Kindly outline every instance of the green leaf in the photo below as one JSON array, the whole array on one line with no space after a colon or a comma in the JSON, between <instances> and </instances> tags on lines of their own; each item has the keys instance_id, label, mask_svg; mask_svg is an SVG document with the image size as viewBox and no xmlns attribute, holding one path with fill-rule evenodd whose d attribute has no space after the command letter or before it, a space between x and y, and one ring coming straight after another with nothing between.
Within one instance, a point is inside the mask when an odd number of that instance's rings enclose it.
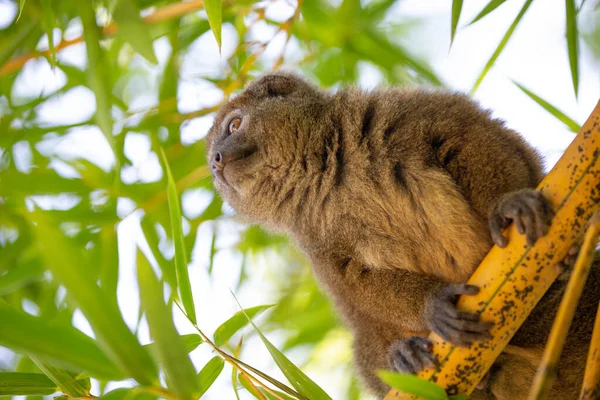
<instances>
[{"instance_id":1,"label":"green leaf","mask_svg":"<svg viewBox=\"0 0 600 400\"><path fill-rule=\"evenodd\" d=\"M526 94L542 107L555 117L562 122L574 133L578 133L580 129L580 125L576 123L576 122L554 106L546 101L515 81L512 82L518 87Z\"/></svg>"},{"instance_id":2,"label":"green leaf","mask_svg":"<svg viewBox=\"0 0 600 400\"><path fill-rule=\"evenodd\" d=\"M468 25L471 25L478 21L494 10L505 2L507 0L491 0L477 15Z\"/></svg>"},{"instance_id":3,"label":"green leaf","mask_svg":"<svg viewBox=\"0 0 600 400\"><path fill-rule=\"evenodd\" d=\"M199 345L203 343L202 338L197 334L185 334L179 336L179 340L183 343L184 347L188 353L196 349ZM150 343L143 346L147 348L147 349L154 354L158 351L158 346L154 343Z\"/></svg>"},{"instance_id":4,"label":"green leaf","mask_svg":"<svg viewBox=\"0 0 600 400\"><path fill-rule=\"evenodd\" d=\"M579 54L578 39L577 12L574 0L566 0L566 36L568 49L569 61L571 71L571 75L576 98L578 96L579 78Z\"/></svg>"},{"instance_id":5,"label":"green leaf","mask_svg":"<svg viewBox=\"0 0 600 400\"><path fill-rule=\"evenodd\" d=\"M216 238L217 240L216 225L213 229L213 233L212 235L210 248L209 265L208 271L209 275L212 275L212 273L214 265L214 258L216 251Z\"/></svg>"},{"instance_id":6,"label":"green leaf","mask_svg":"<svg viewBox=\"0 0 600 400\"><path fill-rule=\"evenodd\" d=\"M96 23L96 17L93 3L88 1L75 2L79 5L79 15L83 26L87 57L87 63L89 86L95 94L96 104L96 111L95 118L98 125L113 151L116 162L115 170L120 171L119 159L115 141L112 131L113 126L111 112L111 80L109 74L110 69L106 66L105 58L103 51L100 45L101 37L101 32Z\"/></svg>"},{"instance_id":7,"label":"green leaf","mask_svg":"<svg viewBox=\"0 0 600 400\"><path fill-rule=\"evenodd\" d=\"M122 37L124 41L130 44L136 51L150 62L154 64L158 63L153 47L153 41L150 32L150 27L142 19L134 1L126 0L119 0L112 15L119 28L118 35Z\"/></svg>"},{"instance_id":8,"label":"green leaf","mask_svg":"<svg viewBox=\"0 0 600 400\"><path fill-rule=\"evenodd\" d=\"M501 53L511 37L519 23L531 4L533 0L527 0L523 6L515 19L507 31L494 52L488 61L480 74L477 79L472 89L471 88L471 93L475 93L478 88L489 71Z\"/></svg>"},{"instance_id":9,"label":"green leaf","mask_svg":"<svg viewBox=\"0 0 600 400\"><path fill-rule=\"evenodd\" d=\"M144 350L123 320L115 300L107 297L105 293L94 281L86 267L87 263L84 256L47 217L42 211L37 211L32 214L36 230L38 243L47 268L52 272L56 280L66 288L68 296L81 310L89 322L97 338L98 342L110 358L141 384L152 385L157 381L158 376L157 369L148 352Z\"/></svg>"},{"instance_id":10,"label":"green leaf","mask_svg":"<svg viewBox=\"0 0 600 400\"><path fill-rule=\"evenodd\" d=\"M254 384L251 380L244 375L240 373L239 375L238 373L238 379L244 388L257 399L262 400L267 400L265 396L263 394Z\"/></svg>"},{"instance_id":11,"label":"green leaf","mask_svg":"<svg viewBox=\"0 0 600 400\"><path fill-rule=\"evenodd\" d=\"M252 319L255 316L259 314L263 311L273 306L274 305L259 305L261 306L252 307L245 310L236 312L234 315L216 329L213 335L215 345L219 347L226 343L235 333L248 324L248 318Z\"/></svg>"},{"instance_id":12,"label":"green leaf","mask_svg":"<svg viewBox=\"0 0 600 400\"><path fill-rule=\"evenodd\" d=\"M451 47L454 40L454 39L460 16L462 10L463 0L453 0L452 3L451 27L451 40L450 45Z\"/></svg>"},{"instance_id":13,"label":"green leaf","mask_svg":"<svg viewBox=\"0 0 600 400\"><path fill-rule=\"evenodd\" d=\"M48 46L50 53L50 64L54 67L56 64L56 50L54 44L53 35L53 31L55 27L56 18L54 14L52 4L52 0L41 0L42 12L42 25L46 33L48 41Z\"/></svg>"},{"instance_id":14,"label":"green leaf","mask_svg":"<svg viewBox=\"0 0 600 400\"><path fill-rule=\"evenodd\" d=\"M26 0L19 0L19 12L17 17L16 22L18 22L22 14L25 4Z\"/></svg>"},{"instance_id":15,"label":"green leaf","mask_svg":"<svg viewBox=\"0 0 600 400\"><path fill-rule=\"evenodd\" d=\"M100 397L100 399L105 400L152 400L157 399L157 397L149 393L143 391L136 387L132 388L119 388L111 391L107 393Z\"/></svg>"},{"instance_id":16,"label":"green leaf","mask_svg":"<svg viewBox=\"0 0 600 400\"><path fill-rule=\"evenodd\" d=\"M379 377L386 383L394 388L406 393L422 397L428 400L447 400L448 397L444 389L438 385L434 383L418 377L414 375L396 373L388 371L378 371Z\"/></svg>"},{"instance_id":17,"label":"green leaf","mask_svg":"<svg viewBox=\"0 0 600 400\"><path fill-rule=\"evenodd\" d=\"M9 269L5 274L0 276L0 296L13 292L23 287L33 281L40 279L43 275L43 270L37 257L23 262L22 262Z\"/></svg>"},{"instance_id":18,"label":"green leaf","mask_svg":"<svg viewBox=\"0 0 600 400\"><path fill-rule=\"evenodd\" d=\"M221 48L221 36L222 14L222 9L221 0L205 0L204 3L205 11L206 11L210 27L214 35L218 45L219 49Z\"/></svg>"},{"instance_id":19,"label":"green leaf","mask_svg":"<svg viewBox=\"0 0 600 400\"><path fill-rule=\"evenodd\" d=\"M167 186L168 202L170 214L171 228L175 251L175 262L177 282L182 303L187 315L195 325L197 321L196 314L188 272L187 255L181 221L182 217L179 199L176 186L165 154L163 148L161 151L168 183Z\"/></svg>"},{"instance_id":20,"label":"green leaf","mask_svg":"<svg viewBox=\"0 0 600 400\"><path fill-rule=\"evenodd\" d=\"M185 347L180 339L174 324L172 312L165 303L162 285L157 278L145 257L138 250L137 263L137 272L140 295L141 307L145 312L148 322L151 337L154 339L155 353L166 374L168 384L179 397L187 399L195 398L199 389L196 379L196 372Z\"/></svg>"},{"instance_id":21,"label":"green leaf","mask_svg":"<svg viewBox=\"0 0 600 400\"><path fill-rule=\"evenodd\" d=\"M321 388L297 367L280 351L266 338L254 323L249 316L244 313L247 319L252 325L267 348L273 359L287 379L303 398L312 400L331 399L323 389ZM243 313L244 311L234 294L234 297Z\"/></svg>"},{"instance_id":22,"label":"green leaf","mask_svg":"<svg viewBox=\"0 0 600 400\"><path fill-rule=\"evenodd\" d=\"M103 379L120 380L126 377L112 361L100 350L95 341L71 326L54 325L39 317L35 317L12 308L5 303L0 302L0 345L15 351L42 357L52 361L59 366L76 371L86 371L91 375Z\"/></svg>"},{"instance_id":23,"label":"green leaf","mask_svg":"<svg viewBox=\"0 0 600 400\"><path fill-rule=\"evenodd\" d=\"M57 387L55 383L43 374L14 372L0 372L0 396L41 395L39 396L51 395L57 391Z\"/></svg>"},{"instance_id":24,"label":"green leaf","mask_svg":"<svg viewBox=\"0 0 600 400\"><path fill-rule=\"evenodd\" d=\"M52 365L42 358L34 356L30 356L31 360L37 365L40 370L58 386L62 392L74 398L88 396L90 393L91 383L89 378L81 379L77 379L77 374L71 372L64 369L59 368Z\"/></svg>"},{"instance_id":25,"label":"green leaf","mask_svg":"<svg viewBox=\"0 0 600 400\"><path fill-rule=\"evenodd\" d=\"M201 390L197 394L200 398L213 384L224 369L224 361L220 356L215 356L204 366L197 376L197 381Z\"/></svg>"}]
</instances>

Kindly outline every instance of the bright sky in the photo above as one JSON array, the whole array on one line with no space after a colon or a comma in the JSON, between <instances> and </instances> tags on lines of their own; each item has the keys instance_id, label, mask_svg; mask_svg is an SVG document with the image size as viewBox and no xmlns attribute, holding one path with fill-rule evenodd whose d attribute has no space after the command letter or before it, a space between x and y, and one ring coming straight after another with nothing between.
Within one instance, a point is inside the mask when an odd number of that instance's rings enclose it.
<instances>
[{"instance_id":1,"label":"bright sky","mask_svg":"<svg viewBox=\"0 0 600 400\"><path fill-rule=\"evenodd\" d=\"M582 44L579 101L574 98L564 36L565 24L564 2L533 2L505 50L475 96L485 107L493 110L494 115L507 121L508 126L518 131L546 157L548 166L552 166L574 136L566 128L513 85L511 79L521 83L565 112L579 123L583 123L600 97L600 67ZM423 18L425 24L414 31L406 43L414 52L423 56L453 89L467 91L525 1L507 2L481 22L458 32L452 50L448 52L451 1L445 0L403 0L387 19L393 21L411 17ZM201 225L190 271L201 326L209 334L237 309L229 291L238 280L240 257L227 250L218 251L211 282L206 272L213 225L208 223ZM196 41L190 56L184 62L179 102L180 111L189 111L219 102L218 92L196 79L200 71L218 71L223 65L212 36L208 33ZM135 239L141 237L137 214L120 223L121 279L119 289L119 301L126 321L134 326L139 306L132 261L135 249ZM106 169L112 164L110 151L98 129L85 128L61 138L49 140L43 146L43 150L65 156L84 156ZM93 94L85 88L76 88L41 109L41 119L54 123L76 122L90 118L94 109ZM136 180L153 181L162 176L155 154L150 153L148 140L142 135L129 135L126 142L126 151L135 165L122 175L128 183ZM45 60L29 62L22 72L15 90L21 95L33 96L56 89L64 84L65 78L60 71L52 72ZM245 307L277 301L275 290L268 282L267 263L275 260L254 263L250 280L242 291L236 294ZM335 399L343 398L338 389L343 374L333 364L319 370L305 369ZM243 358L261 369L280 377L262 344L254 342L247 346ZM156 99L146 94L155 91L155 71L148 80L129 90L135 109L143 109L155 104ZM191 143L204 136L212 121L211 116L190 121L181 132L184 142ZM193 192L184 197L184 210L190 215L201 211L210 199L205 192ZM224 374L206 396L210 399L233 398L228 373ZM236 241L239 225L221 224L218 248L226 249ZM76 45L62 52L61 59L77 65L84 63L84 45ZM237 44L232 28L224 26L223 56L227 57ZM5 0L0 0L0 26L4 26L15 12L14 4ZM365 66L360 82L365 88L378 84L379 74ZM462 22L469 21L480 9L482 2L465 1ZM208 347L202 346L193 353L193 361L199 369L211 356ZM158 40L155 47L162 68L170 51L163 41ZM269 12L284 19L291 9L282 0ZM92 333L82 315L77 314L74 323L85 332ZM182 318L175 318L181 333L193 332ZM254 34L267 40L272 34L269 29L260 29ZM298 352L289 355L295 362L301 363L307 356ZM131 205L122 200L119 207L123 216L131 209ZM56 167L67 175L73 172L58 162ZM143 329L140 339L145 343L149 341L147 330ZM277 335L269 335L276 346L279 342ZM72 36L80 34L79 27L73 27ZM594 6L589 1L583 14ZM275 39L270 47L281 46Z\"/></svg>"}]
</instances>

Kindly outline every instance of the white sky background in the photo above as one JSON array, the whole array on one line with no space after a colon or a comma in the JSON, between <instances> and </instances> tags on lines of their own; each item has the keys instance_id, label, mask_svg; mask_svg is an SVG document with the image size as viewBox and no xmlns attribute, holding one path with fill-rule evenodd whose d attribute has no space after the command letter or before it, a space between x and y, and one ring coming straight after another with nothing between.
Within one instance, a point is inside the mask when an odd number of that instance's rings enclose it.
<instances>
[{"instance_id":1,"label":"white sky background","mask_svg":"<svg viewBox=\"0 0 600 400\"><path fill-rule=\"evenodd\" d=\"M565 27L564 1L534 1L507 46L477 92L475 97L496 116L507 121L508 126L518 131L546 157L548 166L552 166L575 135L512 84L511 79L523 84L535 93L556 106L579 123L583 123L600 97L600 70L582 42L581 49L580 90L578 102L574 97L564 35ZM423 18L424 25L412 31L406 45L414 52L430 62L436 72L454 89L468 91L525 1L509 1L474 26L458 31L451 51L448 53L451 0L405 0L399 2L387 19L392 21L409 17ZM208 223L201 226L190 271L200 326L209 334L238 309L228 289L235 286L239 273L240 257L225 249L217 253L212 279L208 277L207 268L212 225ZM220 102L219 92L196 80L200 71L218 71L222 66L214 39L210 33L200 37L192 47L200 50L185 59L182 75L185 81L180 87L179 107L181 111L190 111ZM141 237L138 215L133 215L119 225L120 272L119 297L121 309L128 324L134 326L139 306L133 261L136 237ZM99 130L95 128L86 128L59 139L46 141L44 147L47 151L86 157L106 169L112 164L110 150ZM87 89L76 88L42 109L42 119L55 123L77 122L89 118L94 110L94 95ZM143 135L130 135L126 142L126 150L135 166L122 174L127 183L135 180L154 181L162 176L155 155L150 153L148 140ZM16 89L21 96L38 96L41 91L49 92L64 84L65 79L61 72L52 72L45 60L28 62L21 75ZM251 278L237 296L245 307L277 301L275 289L269 282L267 263L277 260L254 262L250 271ZM304 370L335 399L344 398L337 388L341 385L342 371L336 370L334 357L331 365L327 365L321 370ZM242 358L251 364L279 377L268 354L260 342L246 343ZM184 143L191 143L204 136L212 121L212 116L190 121L181 132ZM234 398L227 368L205 398L214 399ZM184 211L193 214L208 204L205 193L197 192L184 197ZM226 249L236 242L238 226L221 224L218 248ZM80 44L63 51L59 57L77 65L84 63L84 47ZM232 28L225 26L223 36L223 54L226 58L238 44ZM360 83L366 89L379 83L379 74L367 65L363 68ZM471 20L486 2L465 1L461 23ZM16 10L14 3L0 0L0 27L10 21ZM155 104L156 98L132 92L133 108L142 110ZM212 356L208 346L202 346L191 355L198 370ZM154 46L162 68L168 56L168 48L159 39ZM271 13L284 19L291 9L281 2ZM92 333L81 314L76 314L74 323L87 334ZM176 324L182 333L194 332L176 312ZM151 79L147 82L138 82L139 86L150 94L157 83ZM297 352L288 355L297 363L302 363L307 355ZM266 28L256 32L261 39L268 39L272 33ZM278 53L282 41L274 39L269 50ZM119 208L125 216L131 206L122 201ZM144 343L150 341L146 329L142 329L140 340ZM592 9L595 2L588 1L583 14ZM276 345L280 343L276 335L269 335ZM67 174L72 172L58 165ZM81 32L75 28L73 36Z\"/></svg>"}]
</instances>

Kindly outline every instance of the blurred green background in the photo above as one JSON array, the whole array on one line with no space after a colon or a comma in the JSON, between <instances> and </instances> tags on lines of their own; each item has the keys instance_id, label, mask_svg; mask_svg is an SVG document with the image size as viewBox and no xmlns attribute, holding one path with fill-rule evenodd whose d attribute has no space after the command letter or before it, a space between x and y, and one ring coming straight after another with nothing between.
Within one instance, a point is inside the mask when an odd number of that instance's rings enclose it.
<instances>
[{"instance_id":1,"label":"blurred green background","mask_svg":"<svg viewBox=\"0 0 600 400\"><path fill-rule=\"evenodd\" d=\"M535 1L366 0L170 1L140 0L0 0L0 347L0 395L29 394L31 399L58 391L80 398L94 396L192 398L205 391L205 399L278 397L256 389L223 364L217 351L201 341L190 319L223 350L289 386L305 397L315 388L299 385L300 375L285 376L275 365L283 360L269 352L242 314L224 326L232 336L218 339L219 327L239 310L232 291L244 308L273 304L257 309L256 323L269 340L334 399L366 398L351 368L351 337L314 281L305 259L287 239L243 224L213 191L203 140L220 105L258 74L280 68L297 71L327 89L353 84L369 89L379 85L436 85L469 92L541 150L551 168L600 97L600 12L597 0ZM188 387L177 380L200 371L197 383ZM2 382L15 378L11 391L3 392ZM50 381L39 375L11 375L6 372L46 374ZM149 354L140 344L157 343ZM173 176L169 182L165 161Z\"/></svg>"}]
</instances>

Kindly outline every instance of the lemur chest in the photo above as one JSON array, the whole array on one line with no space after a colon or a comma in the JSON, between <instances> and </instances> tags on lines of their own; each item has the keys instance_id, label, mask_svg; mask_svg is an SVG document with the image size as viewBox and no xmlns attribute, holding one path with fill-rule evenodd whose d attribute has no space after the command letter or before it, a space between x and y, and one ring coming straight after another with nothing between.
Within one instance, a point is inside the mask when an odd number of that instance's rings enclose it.
<instances>
[{"instance_id":1,"label":"lemur chest","mask_svg":"<svg viewBox=\"0 0 600 400\"><path fill-rule=\"evenodd\" d=\"M388 192L362 200L371 204L364 208L364 222L354 247L354 256L369 268L399 268L436 276L450 281L465 282L488 251L491 245L486 225L470 206L451 179L445 174L433 170L419 182L412 182L409 188L394 188ZM361 207L357 206L356 212L360 219Z\"/></svg>"}]
</instances>

